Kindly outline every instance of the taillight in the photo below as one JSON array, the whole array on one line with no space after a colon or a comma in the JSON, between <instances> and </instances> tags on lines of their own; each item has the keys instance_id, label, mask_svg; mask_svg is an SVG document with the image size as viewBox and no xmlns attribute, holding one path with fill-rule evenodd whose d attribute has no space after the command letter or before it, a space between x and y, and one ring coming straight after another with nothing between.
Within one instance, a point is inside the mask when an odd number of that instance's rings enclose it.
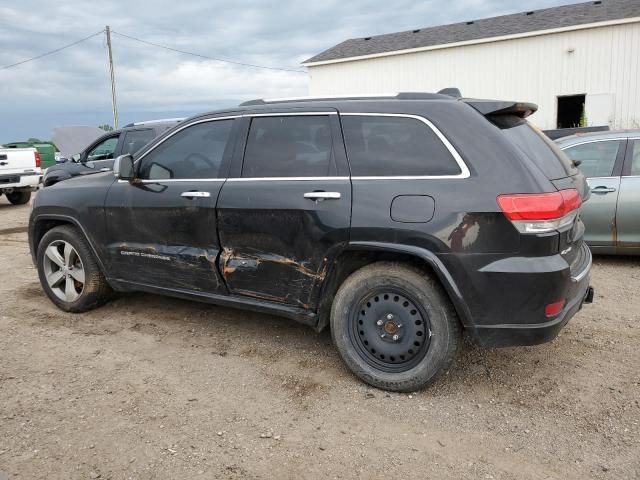
<instances>
[{"instance_id":1,"label":"taillight","mask_svg":"<svg viewBox=\"0 0 640 480\"><path fill-rule=\"evenodd\" d=\"M36 168L40 168L41 166L41 158L39 152L35 151L37 152L34 152L36 167Z\"/></svg>"},{"instance_id":2,"label":"taillight","mask_svg":"<svg viewBox=\"0 0 640 480\"><path fill-rule=\"evenodd\" d=\"M575 189L567 189L556 192L536 194L504 194L497 197L498 204L505 215L521 233L543 233L553 231L572 224L576 217L582 202L579 192Z\"/></svg>"}]
</instances>

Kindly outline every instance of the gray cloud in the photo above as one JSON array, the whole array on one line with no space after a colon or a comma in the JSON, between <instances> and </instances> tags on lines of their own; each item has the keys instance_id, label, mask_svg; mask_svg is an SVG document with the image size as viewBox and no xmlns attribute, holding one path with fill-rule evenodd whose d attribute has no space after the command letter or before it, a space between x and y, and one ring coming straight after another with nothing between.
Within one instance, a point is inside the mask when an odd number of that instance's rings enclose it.
<instances>
[{"instance_id":1,"label":"gray cloud","mask_svg":"<svg viewBox=\"0 0 640 480\"><path fill-rule=\"evenodd\" d=\"M0 66L17 62L63 45L102 29L107 23L114 30L150 41L201 54L251 63L299 68L300 62L345 39L404 30L516 12L524 8L521 2L510 0L460 0L446 4L436 1L401 0L390 2L326 0L322 2L237 0L233 2L194 0L185 1L165 0L142 2L111 1L107 2L23 0L19 2L0 0ZM205 60L163 50L114 35L113 40L121 123L164 116L185 115L232 105L249 98L295 96L307 94L307 78L305 74L247 68ZM106 52L104 37L100 36L51 56L0 72L0 142L23 139L32 136L48 138L51 128L64 124L87 124L112 123ZM573 2L565 0L531 0L525 8L542 8Z\"/></svg>"}]
</instances>

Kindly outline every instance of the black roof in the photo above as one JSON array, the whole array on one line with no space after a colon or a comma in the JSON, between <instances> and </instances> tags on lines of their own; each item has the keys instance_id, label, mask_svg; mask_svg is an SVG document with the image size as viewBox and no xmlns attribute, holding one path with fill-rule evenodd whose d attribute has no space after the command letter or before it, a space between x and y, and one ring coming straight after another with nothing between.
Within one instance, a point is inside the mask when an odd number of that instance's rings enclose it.
<instances>
[{"instance_id":1,"label":"black roof","mask_svg":"<svg viewBox=\"0 0 640 480\"><path fill-rule=\"evenodd\" d=\"M312 63L416 48L433 46L529 32L539 31L635 17L640 17L640 0L603 0L556 7L453 24L419 29L408 31L347 40L307 60L302 63Z\"/></svg>"}]
</instances>

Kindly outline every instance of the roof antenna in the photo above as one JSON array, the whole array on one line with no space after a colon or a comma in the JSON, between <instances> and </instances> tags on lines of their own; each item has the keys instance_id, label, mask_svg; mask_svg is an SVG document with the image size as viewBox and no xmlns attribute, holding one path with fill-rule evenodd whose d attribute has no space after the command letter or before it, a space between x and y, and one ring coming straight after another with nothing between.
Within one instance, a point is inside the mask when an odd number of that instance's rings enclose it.
<instances>
[{"instance_id":1,"label":"roof antenna","mask_svg":"<svg viewBox=\"0 0 640 480\"><path fill-rule=\"evenodd\" d=\"M445 88L436 93L446 95L455 98L462 98L462 95L459 89L454 87L449 87L451 88Z\"/></svg>"}]
</instances>

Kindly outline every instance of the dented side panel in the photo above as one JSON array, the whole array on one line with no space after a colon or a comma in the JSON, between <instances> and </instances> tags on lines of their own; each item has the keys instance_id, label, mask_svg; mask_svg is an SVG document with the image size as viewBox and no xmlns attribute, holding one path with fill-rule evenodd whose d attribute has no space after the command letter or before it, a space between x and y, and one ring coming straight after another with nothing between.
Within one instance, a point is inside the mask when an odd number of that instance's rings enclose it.
<instances>
[{"instance_id":1,"label":"dented side panel","mask_svg":"<svg viewBox=\"0 0 640 480\"><path fill-rule=\"evenodd\" d=\"M110 274L117 279L167 288L176 288L215 293L226 290L217 269L216 262L219 251L215 217L215 204L222 182L206 182L194 180L189 182L142 184L131 184L127 182L115 182L109 192L105 205L106 223L108 232L106 246ZM191 190L206 191L211 195L207 198L183 198L180 193Z\"/></svg>"},{"instance_id":2,"label":"dented side panel","mask_svg":"<svg viewBox=\"0 0 640 480\"><path fill-rule=\"evenodd\" d=\"M219 268L231 293L274 301L313 310L321 286L331 260L348 243L351 205L351 186L348 179L315 179L311 180L288 180L227 182L222 190L218 204L218 223L222 250L219 260ZM316 201L304 198L304 193L320 190L340 192L340 199Z\"/></svg>"}]
</instances>

